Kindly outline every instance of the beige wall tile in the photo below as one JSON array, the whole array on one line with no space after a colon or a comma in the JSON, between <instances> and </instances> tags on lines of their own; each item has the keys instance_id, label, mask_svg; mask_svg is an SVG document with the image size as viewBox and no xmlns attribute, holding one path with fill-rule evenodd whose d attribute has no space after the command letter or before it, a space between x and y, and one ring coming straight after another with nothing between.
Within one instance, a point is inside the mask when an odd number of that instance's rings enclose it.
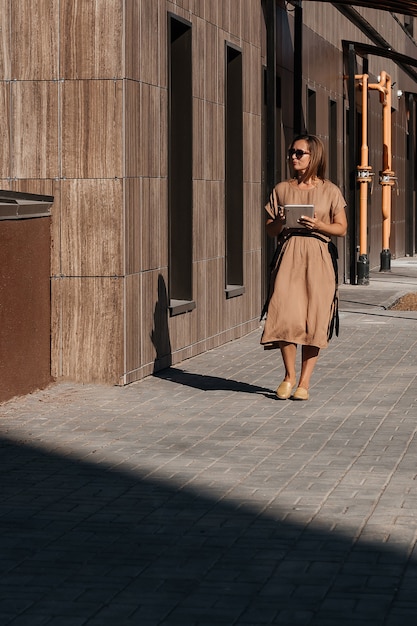
<instances>
[{"instance_id":1,"label":"beige wall tile","mask_svg":"<svg viewBox=\"0 0 417 626\"><path fill-rule=\"evenodd\" d=\"M122 181L118 179L98 180L66 180L61 182L61 238L62 242L61 263L62 274L69 276L119 276L123 274L123 218L123 192Z\"/></svg>"},{"instance_id":2,"label":"beige wall tile","mask_svg":"<svg viewBox=\"0 0 417 626\"><path fill-rule=\"evenodd\" d=\"M168 92L165 88L161 88L159 95L159 111L158 118L160 138L160 155L158 173L159 176L164 177L168 177L168 117Z\"/></svg>"},{"instance_id":3,"label":"beige wall tile","mask_svg":"<svg viewBox=\"0 0 417 626\"><path fill-rule=\"evenodd\" d=\"M53 324L53 364L52 369L55 374L69 380L84 382L96 382L118 384L123 373L123 289L124 278L57 278L52 280Z\"/></svg>"},{"instance_id":4,"label":"beige wall tile","mask_svg":"<svg viewBox=\"0 0 417 626\"><path fill-rule=\"evenodd\" d=\"M124 77L128 79L139 80L140 76L139 63L140 65L140 52L142 40L138 33L140 32L142 3L135 0L127 0L125 3L125 40L124 44L125 66ZM149 3L154 7L156 3ZM149 32L153 32L152 28Z\"/></svg>"},{"instance_id":5,"label":"beige wall tile","mask_svg":"<svg viewBox=\"0 0 417 626\"><path fill-rule=\"evenodd\" d=\"M123 82L110 80L87 80L85 81L65 81L62 85L62 175L66 178L110 178L123 177Z\"/></svg>"},{"instance_id":6,"label":"beige wall tile","mask_svg":"<svg viewBox=\"0 0 417 626\"><path fill-rule=\"evenodd\" d=\"M193 184L193 257L195 261L200 261L207 258L207 238L208 208L208 183L204 180L195 180Z\"/></svg>"},{"instance_id":7,"label":"beige wall tile","mask_svg":"<svg viewBox=\"0 0 417 626\"><path fill-rule=\"evenodd\" d=\"M10 2L11 12L11 74L13 79L22 80L58 80L59 1L60 0L14 0Z\"/></svg>"},{"instance_id":8,"label":"beige wall tile","mask_svg":"<svg viewBox=\"0 0 417 626\"><path fill-rule=\"evenodd\" d=\"M224 195L224 185L223 181L218 181L194 180L194 189L193 226L193 244L194 246L193 257L195 261L220 257L224 257L225 251L225 218Z\"/></svg>"},{"instance_id":9,"label":"beige wall tile","mask_svg":"<svg viewBox=\"0 0 417 626\"><path fill-rule=\"evenodd\" d=\"M225 81L226 77L226 43L230 43L228 39L223 30L218 29L217 34L218 59L217 76L216 78L217 82L217 97L216 101L224 107L226 102L226 85Z\"/></svg>"},{"instance_id":10,"label":"beige wall tile","mask_svg":"<svg viewBox=\"0 0 417 626\"><path fill-rule=\"evenodd\" d=\"M125 204L126 274L154 270L168 265L168 218L167 195L167 180L158 178L133 178L125 180Z\"/></svg>"},{"instance_id":11,"label":"beige wall tile","mask_svg":"<svg viewBox=\"0 0 417 626\"><path fill-rule=\"evenodd\" d=\"M225 254L225 186L223 180L209 182L209 197L206 211L207 215L207 257L212 258L219 257L224 258Z\"/></svg>"},{"instance_id":12,"label":"beige wall tile","mask_svg":"<svg viewBox=\"0 0 417 626\"><path fill-rule=\"evenodd\" d=\"M243 47L243 111L257 115L261 115L263 101L262 72L260 71L261 65L260 48L245 43Z\"/></svg>"},{"instance_id":13,"label":"beige wall tile","mask_svg":"<svg viewBox=\"0 0 417 626\"><path fill-rule=\"evenodd\" d=\"M261 135L261 118L258 116L245 113L243 115L243 126L244 130L243 135L243 145L244 163L243 172L244 182L255 182L260 183L261 179L261 160L262 156Z\"/></svg>"},{"instance_id":14,"label":"beige wall tile","mask_svg":"<svg viewBox=\"0 0 417 626\"><path fill-rule=\"evenodd\" d=\"M244 250L249 251L260 248L265 221L263 202L262 203L260 185L256 183L244 183Z\"/></svg>"},{"instance_id":15,"label":"beige wall tile","mask_svg":"<svg viewBox=\"0 0 417 626\"><path fill-rule=\"evenodd\" d=\"M262 12L260 8L259 0L245 0L244 8L242 11L242 19L241 23L242 33L241 35L243 40L259 45L260 34L261 30L261 20ZM250 19L246 18L250 15Z\"/></svg>"},{"instance_id":16,"label":"beige wall tile","mask_svg":"<svg viewBox=\"0 0 417 626\"><path fill-rule=\"evenodd\" d=\"M206 21L205 36L205 61L203 67L203 71L207 78L205 96L206 99L215 102L223 102L223 96L218 95L222 87L219 81L221 75L220 66L224 67L224 43L222 37L219 44L219 29L212 24Z\"/></svg>"},{"instance_id":17,"label":"beige wall tile","mask_svg":"<svg viewBox=\"0 0 417 626\"><path fill-rule=\"evenodd\" d=\"M200 99L204 99L206 82L210 80L206 75L204 71L204 65L206 61L206 43L205 38L206 24L203 19L195 19L192 28L192 82L193 96Z\"/></svg>"},{"instance_id":18,"label":"beige wall tile","mask_svg":"<svg viewBox=\"0 0 417 626\"><path fill-rule=\"evenodd\" d=\"M206 273L207 305L205 309L199 308L199 314L206 317L207 338L220 333L223 325L222 314L225 297L225 277L224 258L207 260L206 267Z\"/></svg>"},{"instance_id":19,"label":"beige wall tile","mask_svg":"<svg viewBox=\"0 0 417 626\"><path fill-rule=\"evenodd\" d=\"M126 277L125 284L125 361L124 372L125 374L141 367L142 363L142 339L141 335L142 321L141 296L141 275L135 274Z\"/></svg>"},{"instance_id":20,"label":"beige wall tile","mask_svg":"<svg viewBox=\"0 0 417 626\"><path fill-rule=\"evenodd\" d=\"M193 148L194 178L202 178L206 180L224 180L224 171L225 166L224 149L225 142L224 137L224 107L215 103L207 101L202 101L194 99L194 119Z\"/></svg>"},{"instance_id":21,"label":"beige wall tile","mask_svg":"<svg viewBox=\"0 0 417 626\"><path fill-rule=\"evenodd\" d=\"M262 300L261 287L262 282L261 277L262 268L261 265L261 250L259 249L246 253L244 259L245 293L245 320L250 321L259 322L261 311L263 304Z\"/></svg>"},{"instance_id":22,"label":"beige wall tile","mask_svg":"<svg viewBox=\"0 0 417 626\"><path fill-rule=\"evenodd\" d=\"M125 271L127 275L140 272L141 266L141 244L140 239L142 227L141 205L142 187L142 179L138 178L125 178L124 183L125 209Z\"/></svg>"},{"instance_id":23,"label":"beige wall tile","mask_svg":"<svg viewBox=\"0 0 417 626\"><path fill-rule=\"evenodd\" d=\"M207 12L207 3L201 2L195 2L195 0L192 9L193 15L204 20Z\"/></svg>"},{"instance_id":24,"label":"beige wall tile","mask_svg":"<svg viewBox=\"0 0 417 626\"><path fill-rule=\"evenodd\" d=\"M168 183L166 178L159 180L160 190L159 188L160 212L160 232L159 237L160 267L165 269L168 265L169 252L168 245L168 231L169 227L168 204Z\"/></svg>"},{"instance_id":25,"label":"beige wall tile","mask_svg":"<svg viewBox=\"0 0 417 626\"><path fill-rule=\"evenodd\" d=\"M63 370L62 334L62 322L63 295L62 292L63 280L57 277L53 277L51 280L51 376L57 379L62 378Z\"/></svg>"},{"instance_id":26,"label":"beige wall tile","mask_svg":"<svg viewBox=\"0 0 417 626\"><path fill-rule=\"evenodd\" d=\"M166 86L166 70L167 58L166 54L167 40L167 17L165 0L152 0L152 2L138 2L138 0L127 0L126 5L126 31L125 44L126 66L126 77L153 85Z\"/></svg>"},{"instance_id":27,"label":"beige wall tile","mask_svg":"<svg viewBox=\"0 0 417 626\"><path fill-rule=\"evenodd\" d=\"M11 124L11 144L12 148L11 165L11 176L18 178L53 178L59 176L58 149L58 83L45 81L16 81L11 84L12 103Z\"/></svg>"},{"instance_id":28,"label":"beige wall tile","mask_svg":"<svg viewBox=\"0 0 417 626\"><path fill-rule=\"evenodd\" d=\"M11 80L11 57L10 34L10 0L0 0L0 80Z\"/></svg>"},{"instance_id":29,"label":"beige wall tile","mask_svg":"<svg viewBox=\"0 0 417 626\"><path fill-rule=\"evenodd\" d=\"M141 215L141 227L139 243L141 252L141 270L144 271L154 270L168 265L168 214L167 183L166 179L154 178L142 178L141 203L140 207Z\"/></svg>"},{"instance_id":30,"label":"beige wall tile","mask_svg":"<svg viewBox=\"0 0 417 626\"><path fill-rule=\"evenodd\" d=\"M218 24L219 22L220 9L220 5L223 4L224 0L211 0L211 2L196 2L196 10L203 5L205 10L205 19L213 24Z\"/></svg>"},{"instance_id":31,"label":"beige wall tile","mask_svg":"<svg viewBox=\"0 0 417 626\"><path fill-rule=\"evenodd\" d=\"M207 324L208 316L206 313L209 305L207 283L207 261L201 261L194 264L194 276L196 287L196 299L198 303L197 328L197 342L204 341L207 337Z\"/></svg>"},{"instance_id":32,"label":"beige wall tile","mask_svg":"<svg viewBox=\"0 0 417 626\"><path fill-rule=\"evenodd\" d=\"M167 176L167 116L168 106L166 90L146 84L126 80L126 106L125 113L126 135L126 176Z\"/></svg>"},{"instance_id":33,"label":"beige wall tile","mask_svg":"<svg viewBox=\"0 0 417 626\"><path fill-rule=\"evenodd\" d=\"M231 17L230 19L231 6L231 2L221 2L219 20L221 28L227 33L230 33L230 25Z\"/></svg>"},{"instance_id":34,"label":"beige wall tile","mask_svg":"<svg viewBox=\"0 0 417 626\"><path fill-rule=\"evenodd\" d=\"M141 125L141 121L147 114L148 107L146 107L146 113L142 104L142 94L143 88L140 82L129 80L124 82L125 98L125 108L124 112L125 126L125 173L127 177L138 177L144 174L141 162L142 138L143 135ZM145 89L150 89L146 86Z\"/></svg>"},{"instance_id":35,"label":"beige wall tile","mask_svg":"<svg viewBox=\"0 0 417 626\"><path fill-rule=\"evenodd\" d=\"M79 2L72 0L60 0L60 77L66 79L100 79L123 78L123 0L91 0Z\"/></svg>"},{"instance_id":36,"label":"beige wall tile","mask_svg":"<svg viewBox=\"0 0 417 626\"><path fill-rule=\"evenodd\" d=\"M203 144L204 136L203 132L205 123L205 104L203 100L198 98L194 98L193 103L193 179L204 179L205 161L205 149Z\"/></svg>"},{"instance_id":37,"label":"beige wall tile","mask_svg":"<svg viewBox=\"0 0 417 626\"><path fill-rule=\"evenodd\" d=\"M225 31L239 39L242 37L242 25L241 23L244 18L242 16L242 11L247 16L245 8L242 4L241 0L231 0L222 3L222 9L223 27Z\"/></svg>"},{"instance_id":38,"label":"beige wall tile","mask_svg":"<svg viewBox=\"0 0 417 626\"><path fill-rule=\"evenodd\" d=\"M219 32L217 27L201 19L194 20L193 27L193 96L215 102L219 102L219 96L218 91L219 87L219 64L223 62L224 56L224 51L219 44Z\"/></svg>"}]
</instances>

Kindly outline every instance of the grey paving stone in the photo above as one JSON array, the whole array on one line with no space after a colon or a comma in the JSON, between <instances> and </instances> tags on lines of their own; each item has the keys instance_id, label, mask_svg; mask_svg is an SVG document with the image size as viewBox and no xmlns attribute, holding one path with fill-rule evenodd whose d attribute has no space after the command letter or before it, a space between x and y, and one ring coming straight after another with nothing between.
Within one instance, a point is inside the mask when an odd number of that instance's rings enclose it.
<instances>
[{"instance_id":1,"label":"grey paving stone","mask_svg":"<svg viewBox=\"0 0 417 626\"><path fill-rule=\"evenodd\" d=\"M416 585L417 403L415 355L417 351L417 313L392 313L381 306L402 289L409 290L417 277L417 263L396 274L395 260L391 277L373 273L369 288L341 286L341 333L320 356L309 403L279 402L273 393L283 374L279 354L261 350L258 331L125 388L64 383L0 405L2 476L0 504L0 624L7 626L108 626L162 626L280 624L318 626L382 626L414 626L417 613Z\"/></svg>"}]
</instances>

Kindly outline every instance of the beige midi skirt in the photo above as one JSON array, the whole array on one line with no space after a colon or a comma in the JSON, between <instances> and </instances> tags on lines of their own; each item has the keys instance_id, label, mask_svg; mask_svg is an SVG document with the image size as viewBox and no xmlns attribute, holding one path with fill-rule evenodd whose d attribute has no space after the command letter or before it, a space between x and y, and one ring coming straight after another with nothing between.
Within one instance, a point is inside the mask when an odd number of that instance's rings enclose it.
<instances>
[{"instance_id":1,"label":"beige midi skirt","mask_svg":"<svg viewBox=\"0 0 417 626\"><path fill-rule=\"evenodd\" d=\"M278 270L273 271L271 277L271 293L261 343L267 348L279 348L279 342L285 342L327 348L329 328L334 313L336 284L334 267L327 242L311 237L303 237L294 235L285 242L277 262Z\"/></svg>"}]
</instances>

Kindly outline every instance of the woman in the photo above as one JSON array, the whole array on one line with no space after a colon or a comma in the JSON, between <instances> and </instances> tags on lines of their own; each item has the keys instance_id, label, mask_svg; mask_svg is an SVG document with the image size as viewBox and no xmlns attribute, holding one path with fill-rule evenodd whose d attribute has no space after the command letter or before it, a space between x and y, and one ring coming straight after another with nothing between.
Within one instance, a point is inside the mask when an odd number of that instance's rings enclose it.
<instances>
[{"instance_id":1,"label":"woman","mask_svg":"<svg viewBox=\"0 0 417 626\"><path fill-rule=\"evenodd\" d=\"M292 397L296 400L308 400L310 381L321 348L327 347L337 309L337 265L335 247L331 242L331 236L344 237L348 228L345 210L346 203L338 187L325 178L326 161L323 143L317 136L305 134L294 138L289 153L289 159L294 175L292 179L278 183L275 187L266 208L268 215L266 223L267 234L272 237L278 236L278 249L271 276L271 289L266 307L267 315L261 342L266 348L280 348L286 375L276 391L278 399L289 399L296 384L296 364L297 344L302 345L302 356L301 371L296 390ZM300 229L285 229L284 204L314 204L314 217L303 216L299 221Z\"/></svg>"}]
</instances>

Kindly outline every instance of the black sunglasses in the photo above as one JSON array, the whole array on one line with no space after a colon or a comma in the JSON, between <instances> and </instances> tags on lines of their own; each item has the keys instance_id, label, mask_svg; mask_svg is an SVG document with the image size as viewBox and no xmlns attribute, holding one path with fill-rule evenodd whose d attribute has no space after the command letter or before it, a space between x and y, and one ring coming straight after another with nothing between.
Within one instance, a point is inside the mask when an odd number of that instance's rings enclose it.
<instances>
[{"instance_id":1,"label":"black sunglasses","mask_svg":"<svg viewBox=\"0 0 417 626\"><path fill-rule=\"evenodd\" d=\"M288 157L291 158L294 154L298 160L302 158L305 155L311 154L308 152L306 152L300 149L295 149L293 148L288 150Z\"/></svg>"}]
</instances>

